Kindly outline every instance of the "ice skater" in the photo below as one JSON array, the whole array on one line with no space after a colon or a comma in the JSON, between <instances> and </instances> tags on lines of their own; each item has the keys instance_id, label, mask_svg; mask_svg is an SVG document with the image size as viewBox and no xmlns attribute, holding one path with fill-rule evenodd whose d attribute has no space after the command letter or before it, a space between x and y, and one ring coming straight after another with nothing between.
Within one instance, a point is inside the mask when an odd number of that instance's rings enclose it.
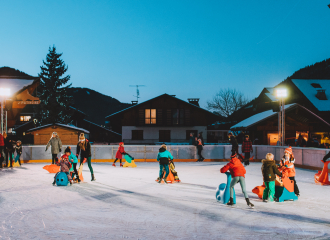
<instances>
[{"instance_id":1,"label":"ice skater","mask_svg":"<svg viewBox=\"0 0 330 240\"><path fill-rule=\"evenodd\" d=\"M198 156L199 154L199 160L198 158L197 162L202 162L205 158L202 156L203 144L201 139L198 139L197 148Z\"/></svg>"},{"instance_id":2,"label":"ice skater","mask_svg":"<svg viewBox=\"0 0 330 240\"><path fill-rule=\"evenodd\" d=\"M16 143L15 150L16 152L15 163L18 162L21 167L20 155L21 157L22 151L22 144L20 140L19 139Z\"/></svg>"},{"instance_id":3,"label":"ice skater","mask_svg":"<svg viewBox=\"0 0 330 240\"><path fill-rule=\"evenodd\" d=\"M61 140L58 136L56 132L54 132L53 131L52 136L48 143L45 151L47 151L50 145L51 149L52 155L52 164L56 163L55 162L55 157L56 159L59 153L60 153L62 148L62 144Z\"/></svg>"},{"instance_id":4,"label":"ice skater","mask_svg":"<svg viewBox=\"0 0 330 240\"><path fill-rule=\"evenodd\" d=\"M63 154L60 159L59 161L55 161L56 165L60 166L60 172L64 172L67 176L71 186L72 184L72 179L70 173L71 164L68 159L68 155L64 154ZM54 177L54 182L51 184L55 185L56 183L56 178L58 173L56 173L56 175ZM55 160L57 160L56 158Z\"/></svg>"},{"instance_id":5,"label":"ice skater","mask_svg":"<svg viewBox=\"0 0 330 240\"><path fill-rule=\"evenodd\" d=\"M249 135L245 135L245 138L242 144L242 153L244 153L244 164L245 166L249 165L250 156L250 152L253 152L252 143L250 139L249 140Z\"/></svg>"},{"instance_id":6,"label":"ice skater","mask_svg":"<svg viewBox=\"0 0 330 240\"><path fill-rule=\"evenodd\" d=\"M115 164L118 159L120 160L120 167L123 167L122 162L123 155L127 153L125 151L124 148L124 144L125 143L121 142L120 141L118 149L116 153L116 158L112 166L116 167L116 165Z\"/></svg>"},{"instance_id":7,"label":"ice skater","mask_svg":"<svg viewBox=\"0 0 330 240\"><path fill-rule=\"evenodd\" d=\"M292 151L292 147L290 146L284 150L284 155L279 164L280 167L283 175L287 175L289 178L289 179L294 181L294 192L299 198L300 194L299 189L296 182L295 177L296 174L294 165L295 161L295 159Z\"/></svg>"},{"instance_id":8,"label":"ice skater","mask_svg":"<svg viewBox=\"0 0 330 240\"><path fill-rule=\"evenodd\" d=\"M76 156L78 158L80 152L80 165L84 165L82 164L87 161L88 162L88 166L90 170L91 174L91 181L96 181L91 163L91 145L89 141L85 138L84 133L81 133L79 137L79 141L77 145Z\"/></svg>"},{"instance_id":9,"label":"ice skater","mask_svg":"<svg viewBox=\"0 0 330 240\"><path fill-rule=\"evenodd\" d=\"M166 183L167 185L167 179L169 172L169 160L173 160L173 157L169 151L167 151L167 147L164 143L159 150L159 152L157 156L157 160L159 163L160 168L159 173L159 178L158 183L161 183L163 174L163 169L165 169L165 176L163 179L165 184Z\"/></svg>"},{"instance_id":10,"label":"ice skater","mask_svg":"<svg viewBox=\"0 0 330 240\"><path fill-rule=\"evenodd\" d=\"M72 166L71 165L70 171L72 179L74 179L74 175L76 175L76 179L79 184L82 181L79 178L78 172L77 169L78 159L71 151L71 147L69 146L65 149L65 153L68 157L68 159Z\"/></svg>"},{"instance_id":11,"label":"ice skater","mask_svg":"<svg viewBox=\"0 0 330 240\"><path fill-rule=\"evenodd\" d=\"M282 177L282 173L279 171L277 167L274 159L274 155L270 153L267 153L265 159L262 160L262 165L261 169L265 186L265 188L263 192L263 196L262 198L264 202L268 202L267 201L271 202L278 201L275 197L275 185L276 175Z\"/></svg>"},{"instance_id":12,"label":"ice skater","mask_svg":"<svg viewBox=\"0 0 330 240\"><path fill-rule=\"evenodd\" d=\"M231 161L219 170L222 173L229 171L232 177L232 180L230 186L230 199L227 205L230 206L234 205L233 200L233 191L235 184L239 182L241 186L242 191L245 197L247 204L250 208L254 208L254 206L250 201L248 195L246 191L245 176L246 171L243 165L240 160L236 157L236 154L235 154L231 156Z\"/></svg>"},{"instance_id":13,"label":"ice skater","mask_svg":"<svg viewBox=\"0 0 330 240\"><path fill-rule=\"evenodd\" d=\"M232 132L229 132L228 135L229 142L231 143L232 147L231 152L232 150L232 156L236 154L238 154L238 145L236 137L234 136Z\"/></svg>"}]
</instances>

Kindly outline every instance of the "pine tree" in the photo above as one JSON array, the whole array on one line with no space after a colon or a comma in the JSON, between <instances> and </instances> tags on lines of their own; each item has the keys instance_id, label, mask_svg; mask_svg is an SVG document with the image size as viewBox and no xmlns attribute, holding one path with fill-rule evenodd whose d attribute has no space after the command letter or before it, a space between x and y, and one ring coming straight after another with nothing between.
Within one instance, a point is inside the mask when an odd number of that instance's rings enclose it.
<instances>
[{"instance_id":1,"label":"pine tree","mask_svg":"<svg viewBox=\"0 0 330 240\"><path fill-rule=\"evenodd\" d=\"M40 103L38 107L39 112L38 121L39 125L58 123L67 124L71 123L72 111L70 108L72 101L72 97L68 95L67 89L71 87L72 84L66 85L70 79L70 75L63 76L69 68L60 57L62 56L62 53L56 53L56 48L54 46L49 48L49 52L46 57L46 61L43 61L43 66L40 67L41 71L39 75L40 79L40 84L38 88L38 94L40 99Z\"/></svg>"}]
</instances>

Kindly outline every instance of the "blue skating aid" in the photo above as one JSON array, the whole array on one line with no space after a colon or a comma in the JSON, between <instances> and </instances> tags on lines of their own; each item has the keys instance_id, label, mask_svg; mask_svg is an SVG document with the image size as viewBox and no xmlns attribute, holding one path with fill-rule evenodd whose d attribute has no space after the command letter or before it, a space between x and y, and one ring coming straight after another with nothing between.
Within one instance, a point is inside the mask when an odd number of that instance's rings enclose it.
<instances>
[{"instance_id":1,"label":"blue skating aid","mask_svg":"<svg viewBox=\"0 0 330 240\"><path fill-rule=\"evenodd\" d=\"M224 204L227 204L230 198L230 186L231 180L232 178L230 173L226 172L227 180L227 184L223 183L218 186L216 193L216 197L217 201L219 201ZM236 200L235 189L233 192L233 203L236 204Z\"/></svg>"},{"instance_id":2,"label":"blue skating aid","mask_svg":"<svg viewBox=\"0 0 330 240\"><path fill-rule=\"evenodd\" d=\"M68 182L68 178L67 175L63 172L59 172L56 177L56 185L59 186L67 186L69 181Z\"/></svg>"},{"instance_id":3,"label":"blue skating aid","mask_svg":"<svg viewBox=\"0 0 330 240\"><path fill-rule=\"evenodd\" d=\"M285 187L277 186L275 188L275 197L278 198L278 201L281 202L288 200L292 200L294 201L298 200L298 198L295 194L294 192L289 192Z\"/></svg>"}]
</instances>

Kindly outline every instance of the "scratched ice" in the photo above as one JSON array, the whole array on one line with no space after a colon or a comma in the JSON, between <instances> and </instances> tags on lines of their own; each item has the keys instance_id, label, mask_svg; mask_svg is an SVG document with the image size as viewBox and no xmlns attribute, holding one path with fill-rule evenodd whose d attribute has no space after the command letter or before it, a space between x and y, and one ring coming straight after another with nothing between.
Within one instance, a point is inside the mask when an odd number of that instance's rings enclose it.
<instances>
[{"instance_id":1,"label":"scratched ice","mask_svg":"<svg viewBox=\"0 0 330 240\"><path fill-rule=\"evenodd\" d=\"M252 210L247 207L239 186L236 186L237 198L237 206L232 208L222 205L215 200L215 190L218 185L226 180L226 176L218 171L224 163L176 163L176 169L183 183L175 184L161 185L155 182L158 172L158 163L137 163L137 168L114 168L108 163L93 163L96 178L97 182L90 182L90 175L87 165L83 172L86 182L65 187L52 186L53 176L42 169L45 164L24 164L22 168L6 169L0 170L0 239L122 239L276 239L330 239L330 187L315 185L313 178L316 171L297 169L297 181L302 195L297 202L272 203L262 203L251 191L254 187L262 184L260 169L261 163L253 163L247 167L246 182L249 195L256 208Z\"/></svg>"}]
</instances>

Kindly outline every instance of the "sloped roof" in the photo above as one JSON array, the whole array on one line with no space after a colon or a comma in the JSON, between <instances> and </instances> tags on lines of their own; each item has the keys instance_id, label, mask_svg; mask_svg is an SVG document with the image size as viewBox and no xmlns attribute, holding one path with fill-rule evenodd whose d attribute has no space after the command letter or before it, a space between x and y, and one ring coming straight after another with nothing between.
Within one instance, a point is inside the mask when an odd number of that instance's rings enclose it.
<instances>
[{"instance_id":1,"label":"sloped roof","mask_svg":"<svg viewBox=\"0 0 330 240\"><path fill-rule=\"evenodd\" d=\"M229 129L244 129L252 126L256 124L269 118L273 117L278 114L277 112L273 112L273 110L269 110L254 115L236 124ZM296 103L292 104L285 105L285 109L286 111L298 106L302 108L310 113L326 124L330 127L330 124L317 115L312 112L306 108Z\"/></svg>"},{"instance_id":2,"label":"sloped roof","mask_svg":"<svg viewBox=\"0 0 330 240\"><path fill-rule=\"evenodd\" d=\"M164 93L166 94L163 94L148 100L131 106L122 110L112 114L106 117L106 119L113 116L124 112L128 110L136 107L151 101L163 96L165 96L170 97L183 102L192 106L208 113L209 114L211 114L218 118L219 118L219 116L211 112L200 107L195 105L195 104L190 103L178 98L171 95Z\"/></svg>"},{"instance_id":3,"label":"sloped roof","mask_svg":"<svg viewBox=\"0 0 330 240\"><path fill-rule=\"evenodd\" d=\"M325 80L311 79L292 79L292 81L296 86L316 108L320 111L330 111L330 78L329 80L323 79ZM325 93L328 100L321 100L316 97L317 91L318 90L322 90L320 89L325 90ZM311 84L315 83L313 84L318 84L322 87L320 88L316 88L311 85Z\"/></svg>"},{"instance_id":4,"label":"sloped roof","mask_svg":"<svg viewBox=\"0 0 330 240\"><path fill-rule=\"evenodd\" d=\"M120 136L122 135L118 133L106 128L101 126L97 124L92 122L85 119L83 121L87 122L88 123L96 126L102 129L103 130L116 134Z\"/></svg>"},{"instance_id":5,"label":"sloped roof","mask_svg":"<svg viewBox=\"0 0 330 240\"><path fill-rule=\"evenodd\" d=\"M68 125L57 123L53 124L48 124L34 128L27 130L27 132L31 132L37 130L49 127L55 125L61 127L67 128L75 130L89 134L90 133L89 131L82 128L79 128L74 126Z\"/></svg>"}]
</instances>

